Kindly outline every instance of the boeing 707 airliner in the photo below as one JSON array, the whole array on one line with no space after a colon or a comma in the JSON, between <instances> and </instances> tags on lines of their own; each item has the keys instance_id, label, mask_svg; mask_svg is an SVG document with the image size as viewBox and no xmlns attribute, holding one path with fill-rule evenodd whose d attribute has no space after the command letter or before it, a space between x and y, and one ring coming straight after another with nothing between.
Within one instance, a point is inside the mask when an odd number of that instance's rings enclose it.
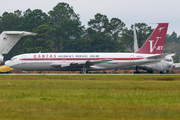
<instances>
[{"instance_id":1,"label":"boeing 707 airliner","mask_svg":"<svg viewBox=\"0 0 180 120\"><path fill-rule=\"evenodd\" d=\"M110 70L122 68L126 67L142 65L156 63L156 62L160 62L167 54L162 54L163 52L166 35L168 27L168 23L158 23L158 25L142 47L137 51L133 53L39 53L23 54L12 57L12 59L5 62L5 66L6 65L15 69L17 69L25 71L83 71L83 73L87 73L85 72L87 71Z\"/></svg>"}]
</instances>

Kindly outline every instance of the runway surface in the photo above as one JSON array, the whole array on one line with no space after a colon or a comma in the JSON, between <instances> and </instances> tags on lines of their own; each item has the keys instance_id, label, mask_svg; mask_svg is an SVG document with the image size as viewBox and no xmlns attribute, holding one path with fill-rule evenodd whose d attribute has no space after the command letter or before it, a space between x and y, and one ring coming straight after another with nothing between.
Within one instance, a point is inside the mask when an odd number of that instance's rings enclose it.
<instances>
[{"instance_id":1,"label":"runway surface","mask_svg":"<svg viewBox=\"0 0 180 120\"><path fill-rule=\"evenodd\" d=\"M41 73L37 74L16 74L12 73L14 74L0 74L1 75L180 75L180 74L42 74L44 73L40 74Z\"/></svg>"}]
</instances>

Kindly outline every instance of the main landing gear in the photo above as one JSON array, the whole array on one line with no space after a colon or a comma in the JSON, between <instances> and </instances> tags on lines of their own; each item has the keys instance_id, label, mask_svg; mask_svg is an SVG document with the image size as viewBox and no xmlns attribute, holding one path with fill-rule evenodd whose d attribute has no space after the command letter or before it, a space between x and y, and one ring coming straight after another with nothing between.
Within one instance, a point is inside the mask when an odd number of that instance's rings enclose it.
<instances>
[{"instance_id":1,"label":"main landing gear","mask_svg":"<svg viewBox=\"0 0 180 120\"><path fill-rule=\"evenodd\" d=\"M83 74L86 74L87 72L87 71L86 67L83 67L82 70L83 70Z\"/></svg>"},{"instance_id":2,"label":"main landing gear","mask_svg":"<svg viewBox=\"0 0 180 120\"><path fill-rule=\"evenodd\" d=\"M134 71L134 74L140 74L140 70L139 72L137 65L136 67L136 71Z\"/></svg>"},{"instance_id":3,"label":"main landing gear","mask_svg":"<svg viewBox=\"0 0 180 120\"><path fill-rule=\"evenodd\" d=\"M87 61L84 65L82 69L83 73L84 74L88 73L87 68L88 68L93 64L89 61Z\"/></svg>"}]
</instances>

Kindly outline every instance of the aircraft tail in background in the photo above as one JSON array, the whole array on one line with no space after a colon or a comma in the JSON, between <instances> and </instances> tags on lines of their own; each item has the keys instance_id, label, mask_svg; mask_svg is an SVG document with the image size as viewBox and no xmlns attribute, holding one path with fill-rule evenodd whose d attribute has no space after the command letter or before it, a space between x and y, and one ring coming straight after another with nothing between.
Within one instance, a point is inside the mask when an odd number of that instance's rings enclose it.
<instances>
[{"instance_id":1,"label":"aircraft tail in background","mask_svg":"<svg viewBox=\"0 0 180 120\"><path fill-rule=\"evenodd\" d=\"M32 35L36 35L36 33L27 32L23 31L5 31L1 33L0 36L0 54L7 54L12 48L19 40L22 36Z\"/></svg>"},{"instance_id":2,"label":"aircraft tail in background","mask_svg":"<svg viewBox=\"0 0 180 120\"><path fill-rule=\"evenodd\" d=\"M138 51L139 50L138 46L137 37L136 33L135 24L133 25L134 37L134 52Z\"/></svg>"},{"instance_id":3,"label":"aircraft tail in background","mask_svg":"<svg viewBox=\"0 0 180 120\"><path fill-rule=\"evenodd\" d=\"M5 57L1 54L7 54L14 46L19 40L22 36L32 35L36 35L36 33L27 32L23 31L5 31L1 33L0 36L0 64L3 62L4 58Z\"/></svg>"},{"instance_id":4,"label":"aircraft tail in background","mask_svg":"<svg viewBox=\"0 0 180 120\"><path fill-rule=\"evenodd\" d=\"M163 53L164 45L166 37L166 35L168 27L168 23L158 23L158 26L156 28L145 43L139 50L134 53L145 54L161 54Z\"/></svg>"}]
</instances>

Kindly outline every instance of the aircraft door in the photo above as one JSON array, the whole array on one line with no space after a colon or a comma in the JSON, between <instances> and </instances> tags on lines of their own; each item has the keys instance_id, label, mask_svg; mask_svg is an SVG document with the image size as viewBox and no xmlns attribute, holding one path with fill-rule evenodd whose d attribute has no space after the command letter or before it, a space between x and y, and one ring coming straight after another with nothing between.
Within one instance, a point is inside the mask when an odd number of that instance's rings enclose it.
<instances>
[{"instance_id":1,"label":"aircraft door","mask_svg":"<svg viewBox=\"0 0 180 120\"><path fill-rule=\"evenodd\" d=\"M130 55L130 63L134 63L134 55Z\"/></svg>"},{"instance_id":2,"label":"aircraft door","mask_svg":"<svg viewBox=\"0 0 180 120\"><path fill-rule=\"evenodd\" d=\"M62 59L64 63L66 60L66 58L65 58Z\"/></svg>"},{"instance_id":3,"label":"aircraft door","mask_svg":"<svg viewBox=\"0 0 180 120\"><path fill-rule=\"evenodd\" d=\"M23 55L22 58L22 63L25 64L26 62L26 55Z\"/></svg>"}]
</instances>

